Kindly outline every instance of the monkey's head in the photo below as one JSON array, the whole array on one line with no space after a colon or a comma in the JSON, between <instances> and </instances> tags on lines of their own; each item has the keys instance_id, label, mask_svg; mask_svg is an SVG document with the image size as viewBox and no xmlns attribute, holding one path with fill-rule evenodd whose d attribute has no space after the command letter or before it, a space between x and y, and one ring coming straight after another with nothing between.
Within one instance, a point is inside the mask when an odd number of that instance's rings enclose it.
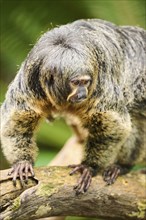
<instances>
[{"instance_id":1,"label":"monkey's head","mask_svg":"<svg viewBox=\"0 0 146 220\"><path fill-rule=\"evenodd\" d=\"M97 75L97 62L95 53L94 49L92 45L85 35L79 31L75 32L70 27L66 28L66 26L61 26L60 28L56 28L43 36L35 47L33 53L38 54L37 55L41 61L39 67L39 80L42 88L45 93L51 102L54 106L59 105L63 106L68 105L78 105L84 103L89 99L92 94L95 87Z\"/></svg>"},{"instance_id":2,"label":"monkey's head","mask_svg":"<svg viewBox=\"0 0 146 220\"><path fill-rule=\"evenodd\" d=\"M93 85L96 77L95 76L95 69L90 58L89 54L79 54L75 51L73 49L67 48L61 48L64 50L60 51L56 47L56 53L57 53L54 58L54 54L51 54L50 59L46 60L47 70L47 72L45 68L46 76L46 90L49 97L52 102L60 105L64 105L68 104L77 105L81 104L86 101L87 101L89 97L90 97L93 90Z\"/></svg>"},{"instance_id":3,"label":"monkey's head","mask_svg":"<svg viewBox=\"0 0 146 220\"><path fill-rule=\"evenodd\" d=\"M82 69L85 69L86 65L81 63L81 60L80 62L80 66L81 64L82 68L77 68L76 70L76 66L72 62L68 62L64 68L63 69L61 65L57 68L56 64L53 69L49 70L49 81L47 77L46 82L46 92L52 103L59 105L66 105L70 104L74 105L76 104L80 104L87 100L91 94L93 81L94 81L94 77L91 71L87 70L87 68L84 72Z\"/></svg>"}]
</instances>

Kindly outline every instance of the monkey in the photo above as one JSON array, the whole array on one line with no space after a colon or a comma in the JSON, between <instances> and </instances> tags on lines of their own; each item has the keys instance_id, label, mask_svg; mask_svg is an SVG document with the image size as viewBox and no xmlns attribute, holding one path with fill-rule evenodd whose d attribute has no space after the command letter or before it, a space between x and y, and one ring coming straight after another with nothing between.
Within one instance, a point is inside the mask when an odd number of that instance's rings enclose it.
<instances>
[{"instance_id":1,"label":"monkey","mask_svg":"<svg viewBox=\"0 0 146 220\"><path fill-rule=\"evenodd\" d=\"M42 35L31 50L22 64L16 76L13 81L9 86L5 99L1 107L1 138L3 153L12 166L10 173L15 186L17 176L22 184L28 181L28 174L34 175L33 167L38 153L38 150L35 139L35 131L42 118L46 118L53 121L57 115L61 115L73 125L75 132L83 143L84 153L81 164L69 165L71 169L70 175L80 172L80 177L74 189L77 194L85 193L91 184L92 178L98 173L102 173L103 179L107 185L113 184L119 175L130 170L132 166L140 162L144 162L146 158L146 139L144 139L146 116L146 31L140 27L128 26L119 26L107 21L96 19L81 19L68 24L53 28Z\"/></svg>"}]
</instances>

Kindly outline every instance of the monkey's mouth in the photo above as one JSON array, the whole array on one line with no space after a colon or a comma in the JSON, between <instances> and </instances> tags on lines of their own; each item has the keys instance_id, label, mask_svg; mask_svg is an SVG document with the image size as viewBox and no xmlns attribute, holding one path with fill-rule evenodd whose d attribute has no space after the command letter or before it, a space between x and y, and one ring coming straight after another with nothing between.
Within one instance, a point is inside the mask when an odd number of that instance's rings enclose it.
<instances>
[{"instance_id":1,"label":"monkey's mouth","mask_svg":"<svg viewBox=\"0 0 146 220\"><path fill-rule=\"evenodd\" d=\"M85 100L87 97L85 96L79 97L78 95L73 97L70 99L71 104L72 103L79 103Z\"/></svg>"},{"instance_id":2,"label":"monkey's mouth","mask_svg":"<svg viewBox=\"0 0 146 220\"><path fill-rule=\"evenodd\" d=\"M67 102L68 101L71 103L80 103L87 99L87 95L85 91L84 90L80 90L76 89L78 90L72 92L67 98Z\"/></svg>"}]
</instances>

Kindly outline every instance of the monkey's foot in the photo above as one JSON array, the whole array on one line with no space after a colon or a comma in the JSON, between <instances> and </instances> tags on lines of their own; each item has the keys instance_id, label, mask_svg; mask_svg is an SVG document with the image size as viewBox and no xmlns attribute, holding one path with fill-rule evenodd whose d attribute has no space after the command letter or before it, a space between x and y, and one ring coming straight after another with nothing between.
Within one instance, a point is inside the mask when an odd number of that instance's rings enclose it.
<instances>
[{"instance_id":1,"label":"monkey's foot","mask_svg":"<svg viewBox=\"0 0 146 220\"><path fill-rule=\"evenodd\" d=\"M12 170L7 174L11 176L12 176L12 180L15 187L16 185L16 180L18 176L20 178L20 182L23 188L26 182L27 185L28 179L28 174L30 173L33 178L34 174L34 173L32 165L29 161L20 161L13 165Z\"/></svg>"},{"instance_id":2,"label":"monkey's foot","mask_svg":"<svg viewBox=\"0 0 146 220\"><path fill-rule=\"evenodd\" d=\"M80 164L78 165L71 165L67 166L74 169L70 172L70 175L72 175L76 173L77 172L81 173L81 177L80 177L78 182L74 187L75 190L77 195L83 193L85 193L88 189L91 183L92 179L92 170L91 170L92 168L85 166L87 165Z\"/></svg>"},{"instance_id":3,"label":"monkey's foot","mask_svg":"<svg viewBox=\"0 0 146 220\"><path fill-rule=\"evenodd\" d=\"M113 184L115 182L117 178L121 173L121 167L118 165L114 164L110 166L105 169L103 173L103 180L109 185Z\"/></svg>"}]
</instances>

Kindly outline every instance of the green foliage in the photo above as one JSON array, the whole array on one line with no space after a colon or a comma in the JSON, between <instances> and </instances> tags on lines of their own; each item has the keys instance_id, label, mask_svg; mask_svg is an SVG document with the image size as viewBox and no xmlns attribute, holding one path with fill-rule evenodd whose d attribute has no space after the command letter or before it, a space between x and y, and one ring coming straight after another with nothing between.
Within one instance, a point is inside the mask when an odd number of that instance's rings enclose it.
<instances>
[{"instance_id":1,"label":"green foliage","mask_svg":"<svg viewBox=\"0 0 146 220\"><path fill-rule=\"evenodd\" d=\"M36 167L43 166L47 165L52 159L56 154L56 151L50 151L49 153L49 150L42 150L40 154L39 154L35 164Z\"/></svg>"},{"instance_id":2,"label":"green foliage","mask_svg":"<svg viewBox=\"0 0 146 220\"><path fill-rule=\"evenodd\" d=\"M7 79L8 83L12 79L18 69L17 65L19 66L26 56L31 48L39 37L41 33L45 32L48 28L52 28L52 26L58 25L70 22L77 19L86 18L99 18L111 21L121 25L137 25L145 27L145 15L146 17L145 8L145 0L79 0L31 0L33 1L25 0L1 0L1 61L2 67L1 67L3 79Z\"/></svg>"},{"instance_id":3,"label":"green foliage","mask_svg":"<svg viewBox=\"0 0 146 220\"><path fill-rule=\"evenodd\" d=\"M49 145L49 146L54 148L59 149L63 146L65 142L71 135L71 131L62 119L58 119L53 122L49 123L45 122L41 123L41 126L39 127L39 131L37 136L38 140L38 141L44 148Z\"/></svg>"}]
</instances>

